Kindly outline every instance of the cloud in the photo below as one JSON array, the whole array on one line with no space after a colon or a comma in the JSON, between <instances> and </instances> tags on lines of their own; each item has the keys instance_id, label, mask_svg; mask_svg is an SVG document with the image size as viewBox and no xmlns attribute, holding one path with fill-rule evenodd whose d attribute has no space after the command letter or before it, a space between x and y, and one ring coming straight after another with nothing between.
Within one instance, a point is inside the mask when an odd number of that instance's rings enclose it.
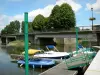
<instances>
[{"instance_id":1,"label":"cloud","mask_svg":"<svg viewBox=\"0 0 100 75\"><path fill-rule=\"evenodd\" d=\"M64 3L69 3L67 4L71 5L72 9L76 12L81 8L82 8L82 6L74 1L75 0L57 0L56 4L59 5L60 5Z\"/></svg>"},{"instance_id":2,"label":"cloud","mask_svg":"<svg viewBox=\"0 0 100 75\"><path fill-rule=\"evenodd\" d=\"M45 17L48 17L51 13L52 10L55 5L61 5L63 3L67 3L72 6L72 8L76 13L82 6L81 5L77 3L73 0L57 0L55 4L51 4L43 8L38 8L40 9L33 10L29 12L28 11L29 21L32 21L35 17L36 16L39 14L41 14ZM14 16L0 15L0 25L6 25L10 23L10 21L19 20L20 22L24 20L24 13L20 14L18 14ZM21 0L8 0L11 1L23 1ZM2 28L1 26L0 30Z\"/></svg>"},{"instance_id":3,"label":"cloud","mask_svg":"<svg viewBox=\"0 0 100 75\"><path fill-rule=\"evenodd\" d=\"M92 7L93 9L96 13L100 13L100 0L96 0L96 3L92 4L88 3L86 5L88 10L90 10Z\"/></svg>"},{"instance_id":4,"label":"cloud","mask_svg":"<svg viewBox=\"0 0 100 75\"><path fill-rule=\"evenodd\" d=\"M54 5L48 5L48 6L42 9L39 8L39 9L31 11L30 13L29 11L29 17L31 21L36 15L41 14L45 17L48 17L50 15L52 8L53 10Z\"/></svg>"},{"instance_id":5,"label":"cloud","mask_svg":"<svg viewBox=\"0 0 100 75\"><path fill-rule=\"evenodd\" d=\"M9 23L9 21L8 23L9 17L5 15L0 15L0 28L1 30L4 26L5 25Z\"/></svg>"},{"instance_id":6,"label":"cloud","mask_svg":"<svg viewBox=\"0 0 100 75\"><path fill-rule=\"evenodd\" d=\"M20 15L10 16L9 17L9 22L12 21L18 20L18 21L22 22L24 19L24 14L18 14Z\"/></svg>"},{"instance_id":7,"label":"cloud","mask_svg":"<svg viewBox=\"0 0 100 75\"><path fill-rule=\"evenodd\" d=\"M71 5L73 10L76 12L81 8L83 7L79 4L78 4L73 0L57 0L54 6L53 4L47 6L43 8L38 8L40 9L33 10L29 12L28 11L29 16L29 20L32 21L36 15L41 14L45 17L48 17L51 13L52 10L55 5L60 5L64 3L67 3ZM11 17L10 21L14 20L18 20L23 21L24 16L23 18L24 15L22 14L18 14L20 15L16 15L12 17Z\"/></svg>"}]
</instances>

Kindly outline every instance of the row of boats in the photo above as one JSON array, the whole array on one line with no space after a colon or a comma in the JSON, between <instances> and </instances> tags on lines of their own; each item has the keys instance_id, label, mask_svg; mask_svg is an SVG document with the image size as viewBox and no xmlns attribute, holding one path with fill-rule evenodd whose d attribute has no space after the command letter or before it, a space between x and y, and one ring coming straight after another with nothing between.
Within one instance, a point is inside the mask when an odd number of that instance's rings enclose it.
<instances>
[{"instance_id":1,"label":"row of boats","mask_svg":"<svg viewBox=\"0 0 100 75\"><path fill-rule=\"evenodd\" d=\"M97 54L96 53L95 51L91 51L92 49L91 48L87 48L79 47L78 53L77 51L69 52L71 53L65 52L59 52L55 46L53 45L50 45L46 46L46 47L48 51L38 50L34 49L30 49L28 50L28 54L31 55L31 59L30 57L28 62L30 63L28 63L30 67L31 65L33 68L38 67L42 68L45 67L50 67L55 65L56 64L55 60L52 59L62 59L60 60L65 59L69 59L71 57L75 57L82 53L90 55L93 57ZM20 58L20 59L17 60L18 65L21 66L25 65L25 60ZM23 56L25 53L26 52L22 52Z\"/></svg>"}]
</instances>

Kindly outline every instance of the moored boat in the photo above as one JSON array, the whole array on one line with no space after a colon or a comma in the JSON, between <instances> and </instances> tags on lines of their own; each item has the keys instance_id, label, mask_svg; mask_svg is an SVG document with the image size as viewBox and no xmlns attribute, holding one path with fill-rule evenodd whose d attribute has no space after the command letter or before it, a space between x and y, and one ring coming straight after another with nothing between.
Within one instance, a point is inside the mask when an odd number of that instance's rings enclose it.
<instances>
[{"instance_id":1,"label":"moored boat","mask_svg":"<svg viewBox=\"0 0 100 75\"><path fill-rule=\"evenodd\" d=\"M69 54L71 53L64 52L60 52L50 51L45 51L47 52L35 54L33 57L38 58L49 58L58 59L69 58Z\"/></svg>"},{"instance_id":2,"label":"moored boat","mask_svg":"<svg viewBox=\"0 0 100 75\"><path fill-rule=\"evenodd\" d=\"M59 52L57 48L53 45L47 45L46 47L48 51L44 51L44 53L38 53L33 56L35 58L44 58L57 59L62 59L67 58L65 59L69 58L70 53L64 52Z\"/></svg>"},{"instance_id":3,"label":"moored boat","mask_svg":"<svg viewBox=\"0 0 100 75\"><path fill-rule=\"evenodd\" d=\"M38 58L40 59L31 59L27 62L30 62L28 63L30 67L31 65L33 68L37 67L42 68L47 67L51 67L55 65L56 64L54 60L46 59L42 59ZM17 63L21 66L25 65L25 60L18 60L18 62Z\"/></svg>"},{"instance_id":4,"label":"moored boat","mask_svg":"<svg viewBox=\"0 0 100 75\"><path fill-rule=\"evenodd\" d=\"M36 53L41 51L42 50L33 49L29 49L28 52L29 55L32 55ZM25 54L25 50L24 52L21 53L24 54Z\"/></svg>"}]
</instances>

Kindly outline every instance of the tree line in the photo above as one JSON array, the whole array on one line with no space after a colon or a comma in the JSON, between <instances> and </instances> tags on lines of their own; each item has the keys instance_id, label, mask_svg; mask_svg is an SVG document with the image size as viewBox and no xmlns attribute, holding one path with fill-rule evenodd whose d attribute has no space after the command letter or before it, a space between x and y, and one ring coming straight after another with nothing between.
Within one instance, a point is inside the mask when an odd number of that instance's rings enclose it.
<instances>
[{"instance_id":1,"label":"tree line","mask_svg":"<svg viewBox=\"0 0 100 75\"><path fill-rule=\"evenodd\" d=\"M69 4L65 3L60 6L56 5L56 7L55 5L51 12L50 16L48 17L44 17L44 16L40 14L35 17L33 21L28 23L29 29L27 30L31 33L34 31L44 31L55 30L59 30L57 31L62 30L70 30L70 29L75 27L76 23L76 20L74 11L73 11L71 6ZM17 21L13 21L9 23L11 24L7 25L6 26L3 30L2 28L1 34L14 34L19 33L20 29L21 26L21 32L24 33L24 20L21 24L20 22L16 20Z\"/></svg>"}]
</instances>

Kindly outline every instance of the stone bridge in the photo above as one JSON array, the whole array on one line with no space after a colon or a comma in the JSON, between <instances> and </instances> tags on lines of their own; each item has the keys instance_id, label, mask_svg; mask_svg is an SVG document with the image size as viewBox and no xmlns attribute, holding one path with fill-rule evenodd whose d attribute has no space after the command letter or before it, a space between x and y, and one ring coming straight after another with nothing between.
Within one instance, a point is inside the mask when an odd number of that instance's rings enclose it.
<instances>
[{"instance_id":1,"label":"stone bridge","mask_svg":"<svg viewBox=\"0 0 100 75\"><path fill-rule=\"evenodd\" d=\"M76 32L74 31L68 31L64 32L37 32L29 33L29 42L33 43L34 44L41 44L41 42L44 42L46 44L52 42L54 38L63 38L61 39L68 38L76 38ZM78 38L86 38L92 41L97 41L99 46L100 44L100 31L79 31L78 34ZM20 34L22 33L18 34L14 34L6 35L1 35L1 38L2 44L6 44L12 41L17 40L24 40L24 34Z\"/></svg>"}]
</instances>

